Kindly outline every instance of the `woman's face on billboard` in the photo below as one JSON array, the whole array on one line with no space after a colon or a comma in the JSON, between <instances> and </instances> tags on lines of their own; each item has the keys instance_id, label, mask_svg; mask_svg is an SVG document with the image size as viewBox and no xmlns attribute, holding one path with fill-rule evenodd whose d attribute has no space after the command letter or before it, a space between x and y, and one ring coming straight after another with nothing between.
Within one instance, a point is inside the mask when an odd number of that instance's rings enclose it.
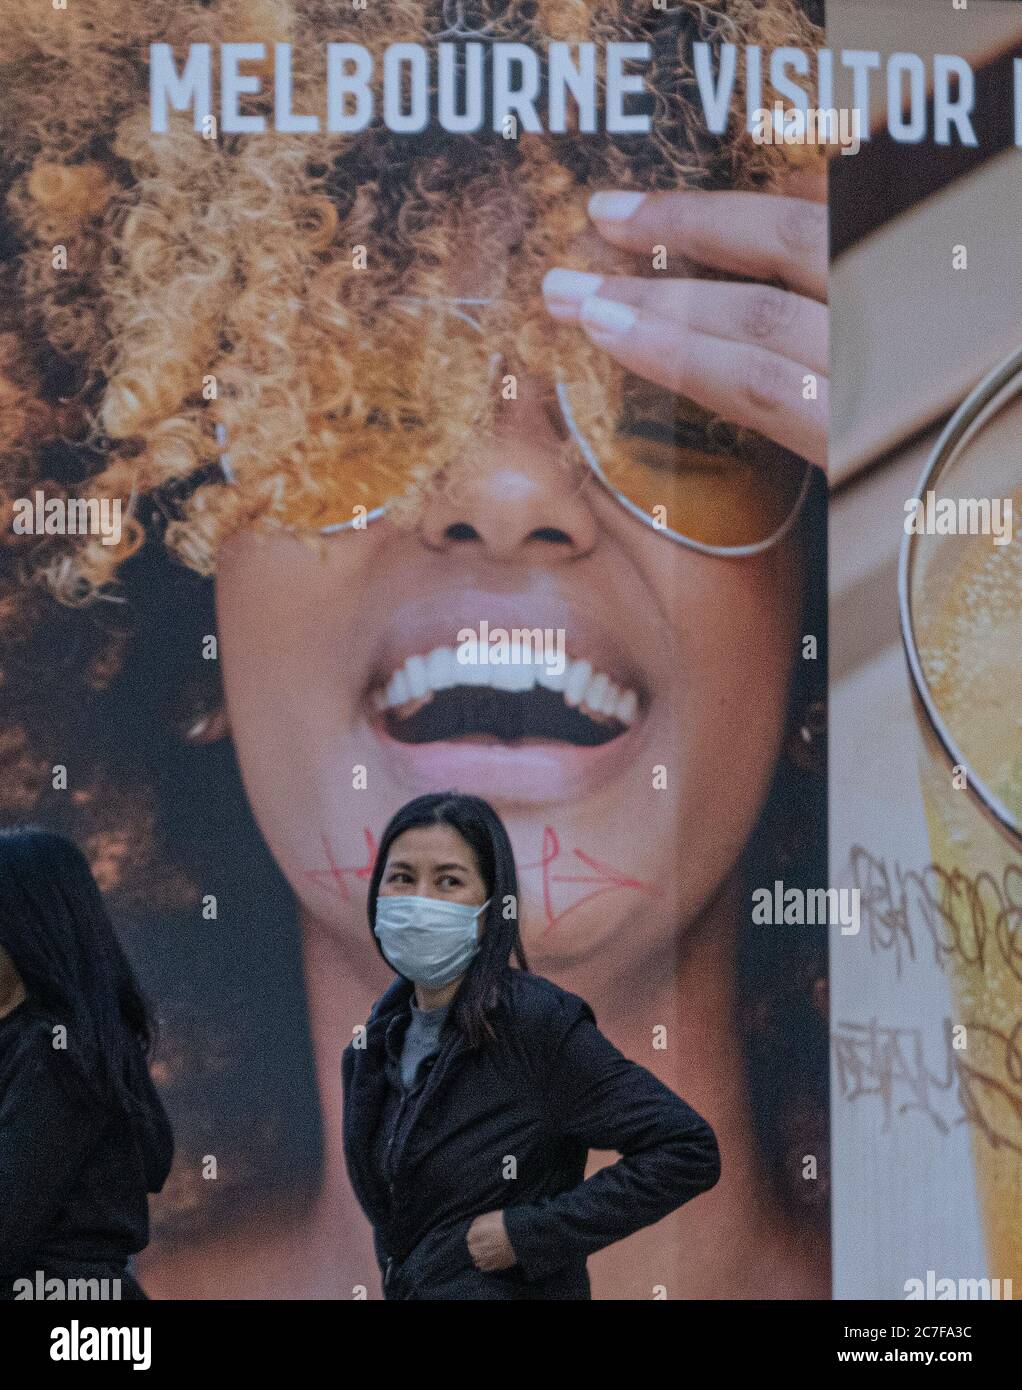
<instances>
[{"instance_id":1,"label":"woman's face on billboard","mask_svg":"<svg viewBox=\"0 0 1022 1390\"><path fill-rule=\"evenodd\" d=\"M517 400L504 402L494 430L478 440L472 472L457 495L428 499L413 531L376 518L364 530L336 533L317 548L287 534L241 533L225 548L217 574L218 625L229 721L252 810L307 917L350 944L365 943L365 888L381 830L397 807L419 793L453 788L487 798L507 824L520 874L523 939L536 969L598 957L601 970L664 946L699 914L735 864L761 808L778 752L800 605L801 558L790 540L759 556L735 561L694 553L630 515L591 475L565 468L562 445L538 380L519 377ZM568 669L608 678L598 707L572 701L572 690L519 693L497 687L498 674L471 694L471 717L463 690L422 688L423 664L437 648L457 648L459 631L494 628L562 631ZM403 669L402 703L381 710L381 695ZM633 691L632 721L612 720L604 711Z\"/></svg>"}]
</instances>

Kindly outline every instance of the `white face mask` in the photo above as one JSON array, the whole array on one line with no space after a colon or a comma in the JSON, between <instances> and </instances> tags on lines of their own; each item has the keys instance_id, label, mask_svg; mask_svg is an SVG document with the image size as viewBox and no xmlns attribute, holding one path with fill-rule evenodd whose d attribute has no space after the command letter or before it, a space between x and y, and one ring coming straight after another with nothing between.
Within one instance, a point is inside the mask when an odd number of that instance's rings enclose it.
<instances>
[{"instance_id":1,"label":"white face mask","mask_svg":"<svg viewBox=\"0 0 1022 1390\"><path fill-rule=\"evenodd\" d=\"M391 895L378 897L374 930L386 958L398 973L427 988L439 988L449 983L465 970L478 951L476 920L490 902L489 898L480 906L414 895Z\"/></svg>"}]
</instances>

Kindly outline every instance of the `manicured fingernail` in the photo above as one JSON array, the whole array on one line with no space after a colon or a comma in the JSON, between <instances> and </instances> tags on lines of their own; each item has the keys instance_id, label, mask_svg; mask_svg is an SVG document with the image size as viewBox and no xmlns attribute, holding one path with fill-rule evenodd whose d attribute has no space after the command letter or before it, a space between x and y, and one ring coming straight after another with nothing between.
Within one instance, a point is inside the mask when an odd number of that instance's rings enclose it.
<instances>
[{"instance_id":1,"label":"manicured fingernail","mask_svg":"<svg viewBox=\"0 0 1022 1390\"><path fill-rule=\"evenodd\" d=\"M580 317L584 327L597 337L613 338L630 330L636 322L637 315L634 309L627 305L616 301L591 297L582 302Z\"/></svg>"},{"instance_id":2,"label":"manicured fingernail","mask_svg":"<svg viewBox=\"0 0 1022 1390\"><path fill-rule=\"evenodd\" d=\"M596 293L603 281L603 276L560 268L555 268L548 272L544 278L542 288L549 312L554 317L564 319L577 319L581 302Z\"/></svg>"},{"instance_id":3,"label":"manicured fingernail","mask_svg":"<svg viewBox=\"0 0 1022 1390\"><path fill-rule=\"evenodd\" d=\"M646 197L643 192L624 192L606 191L593 194L589 201L588 208L589 214L594 220L617 221L627 220L634 214Z\"/></svg>"}]
</instances>

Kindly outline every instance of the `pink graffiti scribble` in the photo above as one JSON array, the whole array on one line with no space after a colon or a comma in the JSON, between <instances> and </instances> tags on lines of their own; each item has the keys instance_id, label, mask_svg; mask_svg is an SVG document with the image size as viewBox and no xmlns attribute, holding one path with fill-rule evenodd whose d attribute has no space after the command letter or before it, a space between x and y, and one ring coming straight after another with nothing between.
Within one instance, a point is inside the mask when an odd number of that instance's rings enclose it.
<instances>
[{"instance_id":1,"label":"pink graffiti scribble","mask_svg":"<svg viewBox=\"0 0 1022 1390\"><path fill-rule=\"evenodd\" d=\"M542 935L547 934L570 913L601 894L624 888L658 897L662 896L662 890L589 855L576 846L570 850L570 855L593 871L589 873L556 873L552 869L564 855L556 829L547 825L544 829L541 857L537 862L521 864L519 868L522 876L538 871L541 876L541 893L546 924ZM366 861L357 865L337 865L328 835L321 836L328 868L306 871L305 876L327 890L333 889L344 903L350 900L348 875L366 881L370 878L377 851L377 843L369 826L363 826L363 833L366 844ZM553 900L553 884L593 884L591 891L585 893L560 912L555 912Z\"/></svg>"},{"instance_id":2,"label":"pink graffiti scribble","mask_svg":"<svg viewBox=\"0 0 1022 1390\"><path fill-rule=\"evenodd\" d=\"M305 870L305 877L325 888L332 884L341 900L347 902L350 898L346 876L352 874L358 879L366 880L370 879L377 852L377 845L371 829L364 825L363 832L366 844L366 861L359 865L338 865L335 861L329 838L326 834L321 835L324 852L328 865L327 870Z\"/></svg>"},{"instance_id":3,"label":"pink graffiti scribble","mask_svg":"<svg viewBox=\"0 0 1022 1390\"><path fill-rule=\"evenodd\" d=\"M543 836L543 848L540 860L536 863L519 865L522 874L535 869L541 870L543 907L546 923L543 934L546 935L569 913L600 894L619 888L627 888L661 897L661 890L593 858L576 846L569 852L583 863L598 871L596 874L560 874L551 872L551 866L561 857L562 851L556 830L551 826L545 826ZM559 913L554 912L552 888L553 883L587 883L598 885Z\"/></svg>"}]
</instances>

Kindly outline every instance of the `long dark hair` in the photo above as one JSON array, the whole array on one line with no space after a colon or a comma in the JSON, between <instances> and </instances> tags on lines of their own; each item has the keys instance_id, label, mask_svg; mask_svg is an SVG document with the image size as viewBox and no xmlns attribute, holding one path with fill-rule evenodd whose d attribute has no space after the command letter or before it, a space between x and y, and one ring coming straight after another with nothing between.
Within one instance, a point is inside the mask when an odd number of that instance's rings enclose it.
<instances>
[{"instance_id":1,"label":"long dark hair","mask_svg":"<svg viewBox=\"0 0 1022 1390\"><path fill-rule=\"evenodd\" d=\"M153 1094L144 1068L155 1039L151 1012L116 936L94 876L83 853L71 839L36 825L0 829L0 943L10 956L24 984L32 1011L68 1029L66 1085L85 1089L104 1109L115 1108L146 1129L152 1120Z\"/></svg>"},{"instance_id":2,"label":"long dark hair","mask_svg":"<svg viewBox=\"0 0 1022 1390\"><path fill-rule=\"evenodd\" d=\"M474 851L490 902L483 916L480 946L454 998L451 1015L474 1049L496 1035L488 1014L505 998L506 968L512 954L520 970L529 970L518 927L518 882L512 847L502 820L483 798L451 791L423 795L405 804L392 817L383 833L370 880L367 905L370 930L375 924L378 891L392 842L407 830L436 825L448 826L459 834ZM374 932L373 939L382 957L386 959ZM504 910L507 904L514 908L510 914Z\"/></svg>"},{"instance_id":3,"label":"long dark hair","mask_svg":"<svg viewBox=\"0 0 1022 1390\"><path fill-rule=\"evenodd\" d=\"M768 1171L774 1191L787 1210L824 1231L829 1230L830 1188L828 946L826 925L790 925L780 933L754 924L747 905L738 941L737 979L746 1052L749 1097L757 1132L770 1161ZM806 564L800 638L810 634L818 640L815 660L796 656L788 703L788 733L765 804L744 853L747 904L753 889L776 881L806 891L828 885L827 742L828 613L827 608L827 488L823 473L814 469L812 484L798 528ZM808 1183L803 1176L804 1156L809 1152L819 1158L818 1180Z\"/></svg>"}]
</instances>

